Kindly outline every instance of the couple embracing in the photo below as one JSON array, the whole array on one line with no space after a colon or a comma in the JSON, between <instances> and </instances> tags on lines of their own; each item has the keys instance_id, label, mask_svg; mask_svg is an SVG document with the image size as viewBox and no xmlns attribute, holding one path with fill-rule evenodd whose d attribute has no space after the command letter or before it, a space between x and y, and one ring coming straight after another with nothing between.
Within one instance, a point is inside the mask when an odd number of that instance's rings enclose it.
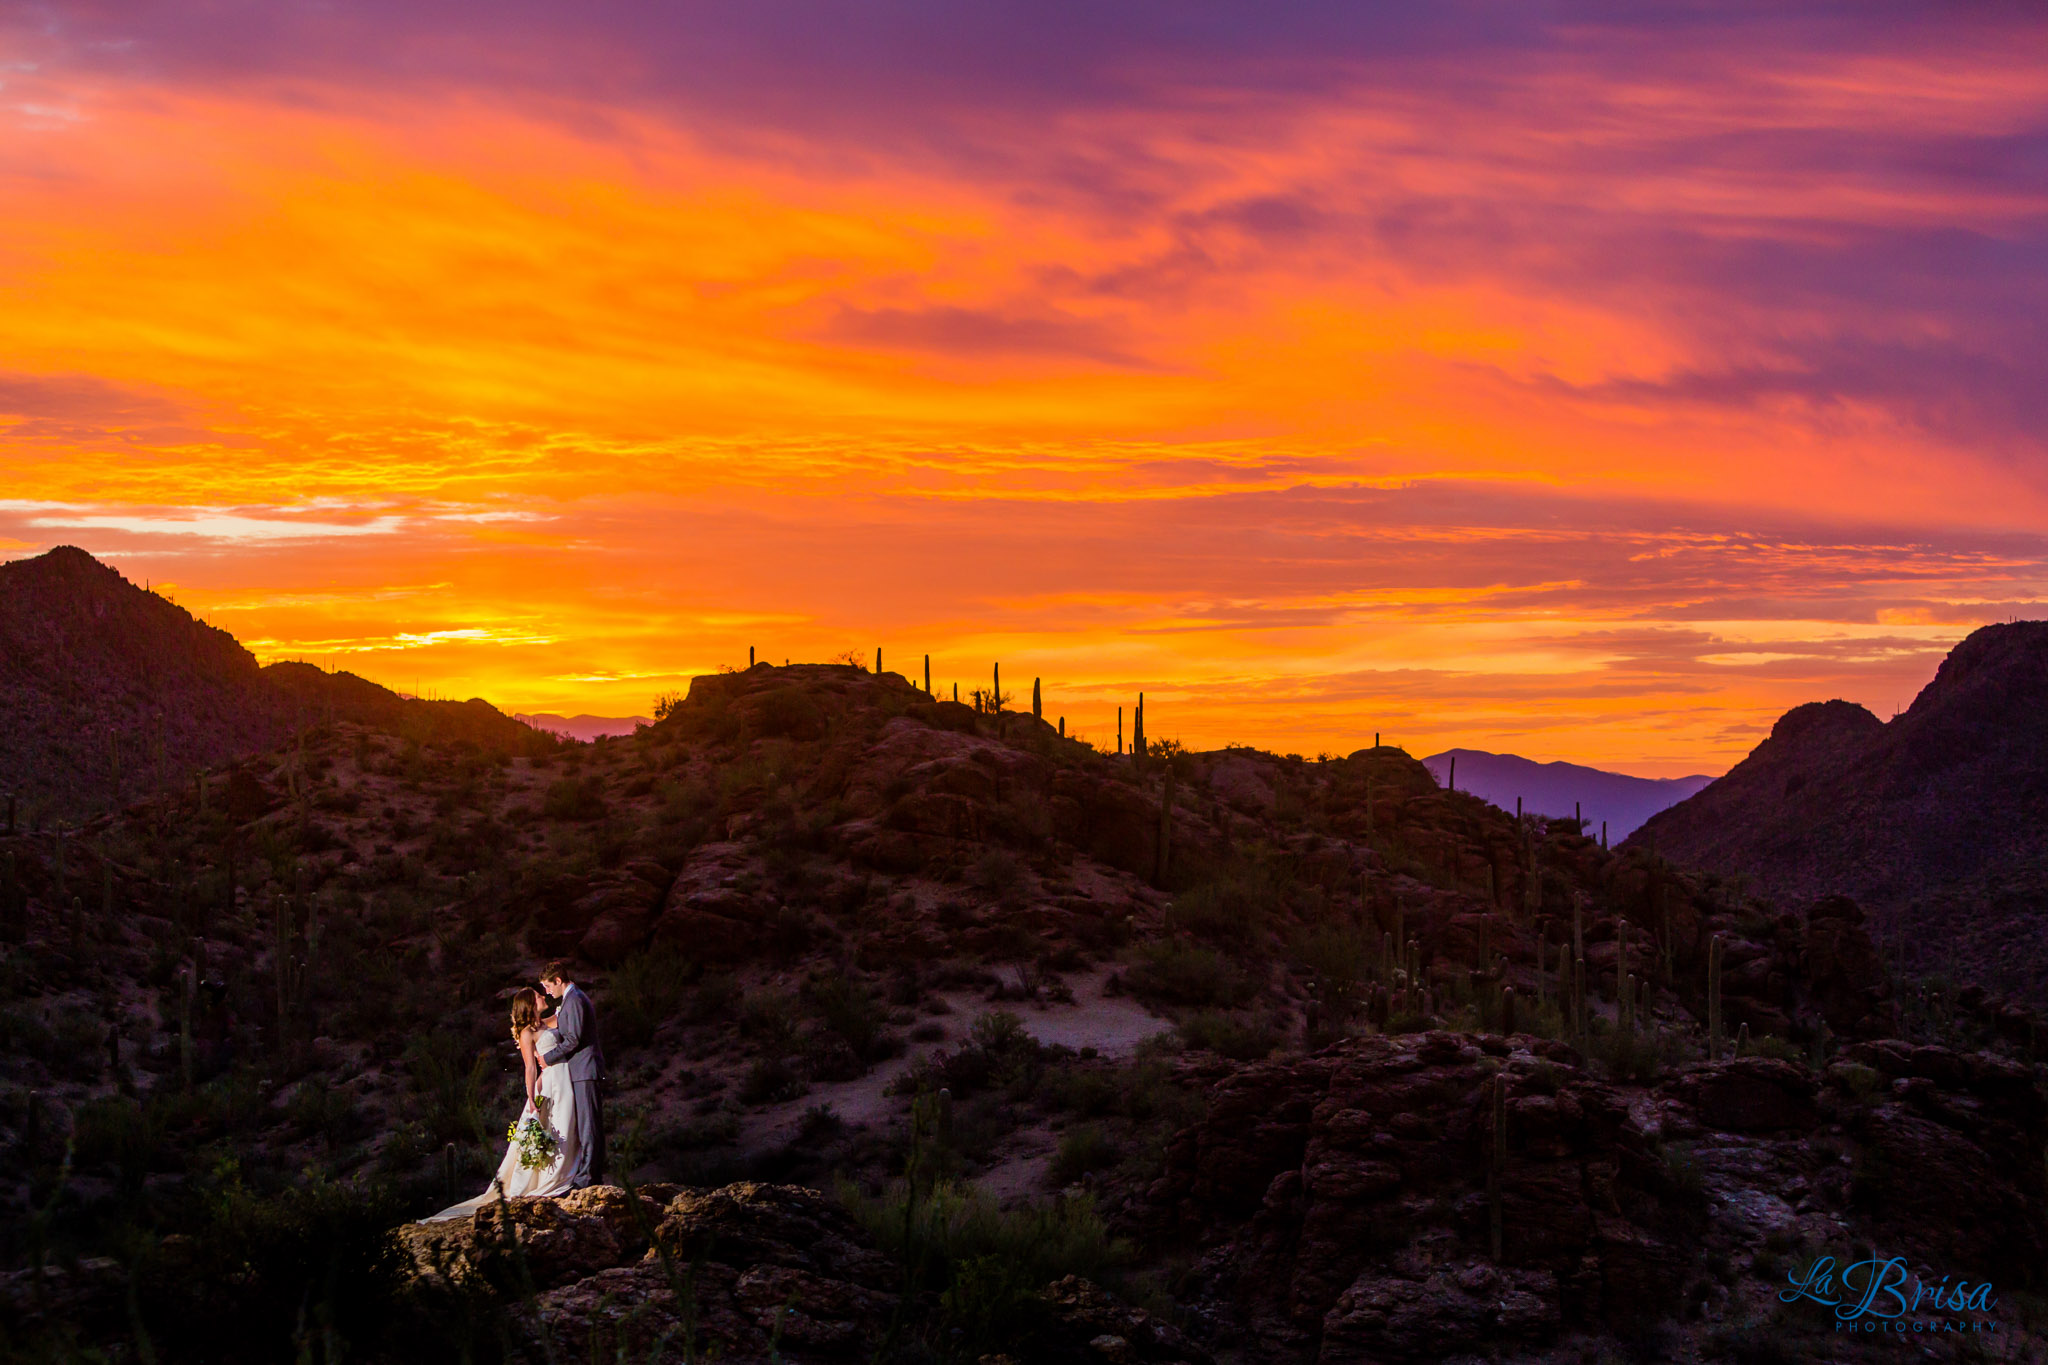
<instances>
[{"instance_id":1,"label":"couple embracing","mask_svg":"<svg viewBox=\"0 0 2048 1365\"><path fill-rule=\"evenodd\" d=\"M423 1220L429 1222L466 1217L498 1199L558 1195L604 1181L605 1145L600 1089L605 1064L595 1012L587 995L574 982L570 964L558 960L542 969L539 990L525 986L512 997L511 1030L522 1056L527 1104L508 1134L508 1149L488 1190Z\"/></svg>"}]
</instances>

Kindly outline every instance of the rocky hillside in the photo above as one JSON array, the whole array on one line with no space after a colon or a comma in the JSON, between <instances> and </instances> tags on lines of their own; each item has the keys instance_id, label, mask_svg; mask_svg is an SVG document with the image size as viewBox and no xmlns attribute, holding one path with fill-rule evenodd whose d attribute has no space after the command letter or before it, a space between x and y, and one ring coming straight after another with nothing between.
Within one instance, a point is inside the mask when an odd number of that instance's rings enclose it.
<instances>
[{"instance_id":1,"label":"rocky hillside","mask_svg":"<svg viewBox=\"0 0 2048 1365\"><path fill-rule=\"evenodd\" d=\"M1773 898L1794 902L1836 892L1853 896L1871 912L1883 943L1915 973L1939 972L2038 999L2048 990L2048 621L1980 628L1957 646L1908 710L1887 724L1848 701L1815 702L1788 712L1746 760L1696 796L1652 818L1630 841L1675 861L1735 877Z\"/></svg>"},{"instance_id":2,"label":"rocky hillside","mask_svg":"<svg viewBox=\"0 0 2048 1365\"><path fill-rule=\"evenodd\" d=\"M349 674L328 674L300 663L263 666L227 632L200 622L165 598L143 590L81 550L63 546L36 558L0 563L0 782L0 797L14 797L18 821L74 819L192 780L194 773L273 746L309 720L349 720L425 740L458 740L521 752L545 740L480 701L453 703L410 700Z\"/></svg>"},{"instance_id":3,"label":"rocky hillside","mask_svg":"<svg viewBox=\"0 0 2048 1365\"><path fill-rule=\"evenodd\" d=\"M1995 1278L2002 1341L2038 1350L2047 1043L2027 1006L1980 993L1931 994L1886 969L1851 899L1777 902L1442 787L1396 748L1310 763L1247 750L1102 755L1027 713L985 714L848 665L766 666L699 679L672 714L632 736L520 755L319 720L287 744L56 838L1 835L0 1198L29 1214L0 1228L5 1340L174 1360L375 1359L1049 1360L1805 1359L1820 1348L1827 1309L1775 1301L1787 1270L1852 1248L1891 1247L1921 1274ZM424 1230L408 1222L482 1188L519 1100L504 999L551 954L575 957L605 1020L616 1169L640 1188L516 1204Z\"/></svg>"}]
</instances>

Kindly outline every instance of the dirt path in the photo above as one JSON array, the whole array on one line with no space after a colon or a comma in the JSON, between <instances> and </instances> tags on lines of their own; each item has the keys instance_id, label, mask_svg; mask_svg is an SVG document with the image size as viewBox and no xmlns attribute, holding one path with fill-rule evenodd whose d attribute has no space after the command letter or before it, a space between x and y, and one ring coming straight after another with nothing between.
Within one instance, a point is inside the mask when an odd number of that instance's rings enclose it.
<instances>
[{"instance_id":1,"label":"dirt path","mask_svg":"<svg viewBox=\"0 0 2048 1365\"><path fill-rule=\"evenodd\" d=\"M1001 1008L1019 1016L1028 1032L1042 1043L1079 1049L1092 1046L1105 1059L1129 1057L1143 1041L1171 1029L1172 1025L1127 996L1107 996L1102 993L1110 969L1102 968L1065 978L1075 997L1074 1004L992 1003L976 992L941 993L953 1012L937 1019L947 1030L946 1038L935 1043L913 1045L906 1055L877 1066L865 1076L845 1082L814 1084L803 1097L750 1111L743 1117L738 1141L742 1151L755 1152L784 1145L794 1137L808 1109L825 1105L848 1126L871 1126L901 1120L906 1099L884 1093L890 1084L934 1051L957 1045L978 1016Z\"/></svg>"}]
</instances>

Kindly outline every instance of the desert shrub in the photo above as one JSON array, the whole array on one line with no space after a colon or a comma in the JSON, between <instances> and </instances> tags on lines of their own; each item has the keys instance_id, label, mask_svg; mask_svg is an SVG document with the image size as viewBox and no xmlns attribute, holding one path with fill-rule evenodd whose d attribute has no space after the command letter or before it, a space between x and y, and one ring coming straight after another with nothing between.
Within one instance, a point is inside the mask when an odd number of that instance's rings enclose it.
<instances>
[{"instance_id":1,"label":"desert shrub","mask_svg":"<svg viewBox=\"0 0 2048 1365\"><path fill-rule=\"evenodd\" d=\"M40 1062L60 1079L89 1080L101 1074L106 1054L106 1026L90 1014L70 1009L39 1012L23 1009L0 1012L0 1051L28 1056Z\"/></svg>"},{"instance_id":2,"label":"desert shrub","mask_svg":"<svg viewBox=\"0 0 2048 1365\"><path fill-rule=\"evenodd\" d=\"M543 814L552 820L591 821L603 817L607 811L602 777L595 773L583 778L565 777L552 782L547 788L542 805Z\"/></svg>"},{"instance_id":3,"label":"desert shrub","mask_svg":"<svg viewBox=\"0 0 2048 1365\"><path fill-rule=\"evenodd\" d=\"M82 1102L74 1111L72 1137L75 1167L86 1172L109 1167L118 1171L125 1193L138 1193L145 1175L152 1169L168 1169L172 1154L165 1143L160 1115L153 1107L122 1096Z\"/></svg>"},{"instance_id":4,"label":"desert shrub","mask_svg":"<svg viewBox=\"0 0 2048 1365\"><path fill-rule=\"evenodd\" d=\"M993 1011L977 1017L963 1042L951 1052L935 1052L891 1083L890 1094L915 1094L922 1090L950 1089L958 1096L967 1096L992 1087L1001 1087L1020 1100L1030 1094L1049 1061L1072 1054L1066 1050L1044 1047L1024 1029L1021 1019L1006 1011Z\"/></svg>"},{"instance_id":5,"label":"desert shrub","mask_svg":"<svg viewBox=\"0 0 2048 1365\"><path fill-rule=\"evenodd\" d=\"M1764 1035L1749 1040L1744 1051L1744 1055L1774 1058L1790 1062L1803 1068L1807 1066L1809 1059L1807 1053L1789 1040L1773 1035Z\"/></svg>"},{"instance_id":6,"label":"desert shrub","mask_svg":"<svg viewBox=\"0 0 2048 1365\"><path fill-rule=\"evenodd\" d=\"M1671 1181L1671 1187L1687 1199L1696 1202L1706 1196L1706 1172L1702 1170L1690 1142L1671 1142L1664 1145L1664 1169Z\"/></svg>"},{"instance_id":7,"label":"desert shrub","mask_svg":"<svg viewBox=\"0 0 2048 1365\"><path fill-rule=\"evenodd\" d=\"M1264 1022L1248 1021L1235 1015L1205 1010L1179 1024L1178 1033L1187 1047L1212 1051L1236 1061L1251 1061L1265 1058L1280 1041L1274 1030Z\"/></svg>"},{"instance_id":8,"label":"desert shrub","mask_svg":"<svg viewBox=\"0 0 2048 1365\"><path fill-rule=\"evenodd\" d=\"M1623 1032L1598 1019L1584 1049L1589 1059L1598 1063L1611 1079L1645 1082L1654 1080L1669 1067L1683 1061L1689 1053L1685 1041L1676 1034L1658 1030Z\"/></svg>"},{"instance_id":9,"label":"desert shrub","mask_svg":"<svg viewBox=\"0 0 2048 1365\"><path fill-rule=\"evenodd\" d=\"M795 999L786 992L766 989L746 994L740 1004L740 1028L742 1035L757 1042L766 1053L781 1053L793 1049L798 1039L799 1015Z\"/></svg>"},{"instance_id":10,"label":"desert shrub","mask_svg":"<svg viewBox=\"0 0 2048 1365\"><path fill-rule=\"evenodd\" d=\"M940 1296L940 1326L960 1360L995 1358L988 1354L1000 1348L1036 1353L1049 1326L1049 1315L1027 1270L999 1256L987 1255L958 1260L949 1267L949 1284Z\"/></svg>"},{"instance_id":11,"label":"desert shrub","mask_svg":"<svg viewBox=\"0 0 2048 1365\"><path fill-rule=\"evenodd\" d=\"M1871 1067L1856 1063L1840 1063L1830 1069L1830 1079L1851 1096L1860 1101L1869 1099L1884 1087L1885 1078L1882 1073Z\"/></svg>"},{"instance_id":12,"label":"desert shrub","mask_svg":"<svg viewBox=\"0 0 2048 1365\"><path fill-rule=\"evenodd\" d=\"M1137 961L1124 974L1125 985L1133 994L1150 1003L1201 1008L1233 1005L1251 992L1251 984L1216 948L1169 939L1144 946Z\"/></svg>"},{"instance_id":13,"label":"desert shrub","mask_svg":"<svg viewBox=\"0 0 2048 1365\"><path fill-rule=\"evenodd\" d=\"M1106 1169L1114 1165L1120 1156L1117 1146L1102 1128L1093 1124L1083 1124L1070 1129L1061 1139L1051 1165L1051 1175L1061 1185L1070 1184L1095 1171Z\"/></svg>"},{"instance_id":14,"label":"desert shrub","mask_svg":"<svg viewBox=\"0 0 2048 1365\"><path fill-rule=\"evenodd\" d=\"M1084 1195L1004 1210L993 1197L974 1187L943 1183L913 1199L907 1187L899 1181L879 1196L867 1196L843 1186L840 1197L886 1253L909 1262L925 1252L942 1268L981 1256L1000 1256L1025 1269L1037 1286L1070 1274L1103 1280L1129 1259L1129 1246L1111 1237L1091 1198Z\"/></svg>"},{"instance_id":15,"label":"desert shrub","mask_svg":"<svg viewBox=\"0 0 2048 1365\"><path fill-rule=\"evenodd\" d=\"M416 1112L435 1141L486 1143L492 1138L497 1107L494 1101L493 1069L489 1052L473 1049L460 1037L442 1031L416 1035L405 1051L405 1063L420 1104Z\"/></svg>"},{"instance_id":16,"label":"desert shrub","mask_svg":"<svg viewBox=\"0 0 2048 1365\"><path fill-rule=\"evenodd\" d=\"M1049 1068L1041 1080L1037 1093L1040 1102L1055 1110L1071 1112L1084 1117L1097 1117L1116 1111L1123 1093L1116 1073L1104 1067L1082 1065Z\"/></svg>"},{"instance_id":17,"label":"desert shrub","mask_svg":"<svg viewBox=\"0 0 2048 1365\"><path fill-rule=\"evenodd\" d=\"M740 987L733 976L725 972L713 972L705 975L699 983L689 1011L690 1021L699 1023L719 1020L730 1016L741 999Z\"/></svg>"},{"instance_id":18,"label":"desert shrub","mask_svg":"<svg viewBox=\"0 0 2048 1365\"><path fill-rule=\"evenodd\" d=\"M606 1033L623 1047L647 1043L662 1024L680 1015L695 973L693 966L676 948L661 946L629 957L612 975L605 989Z\"/></svg>"},{"instance_id":19,"label":"desert shrub","mask_svg":"<svg viewBox=\"0 0 2048 1365\"><path fill-rule=\"evenodd\" d=\"M739 1089L739 1097L743 1103L752 1104L774 1103L800 1097L808 1087L785 1058L779 1055L760 1057L750 1065Z\"/></svg>"},{"instance_id":20,"label":"desert shrub","mask_svg":"<svg viewBox=\"0 0 2048 1365\"><path fill-rule=\"evenodd\" d=\"M325 1339L324 1359L383 1356L401 1318L401 1276L396 1243L388 1231L411 1212L396 1192L379 1184L340 1184L318 1177L272 1192L252 1187L232 1161L213 1170L203 1202L180 1230L190 1235L189 1259L163 1264L146 1252L133 1268L137 1282L131 1309L164 1358L238 1360L312 1358L293 1348Z\"/></svg>"},{"instance_id":21,"label":"desert shrub","mask_svg":"<svg viewBox=\"0 0 2048 1365\"><path fill-rule=\"evenodd\" d=\"M798 1130L794 1138L795 1144L803 1146L818 1146L842 1134L846 1127L845 1121L834 1111L830 1104L814 1104L807 1107L799 1122Z\"/></svg>"},{"instance_id":22,"label":"desert shrub","mask_svg":"<svg viewBox=\"0 0 2048 1365\"><path fill-rule=\"evenodd\" d=\"M294 1090L286 1108L287 1118L301 1135L318 1136L331 1143L346 1142L360 1135L365 1129L363 1117L352 1096L345 1090L332 1088L323 1077L314 1077L301 1082Z\"/></svg>"},{"instance_id":23,"label":"desert shrub","mask_svg":"<svg viewBox=\"0 0 2048 1365\"><path fill-rule=\"evenodd\" d=\"M884 1020L882 1009L865 983L845 972L813 973L802 988L804 1001L823 1025L842 1040L855 1056L864 1064L877 1059Z\"/></svg>"},{"instance_id":24,"label":"desert shrub","mask_svg":"<svg viewBox=\"0 0 2048 1365\"><path fill-rule=\"evenodd\" d=\"M1026 872L1020 860L1009 850L992 846L980 855L970 869L969 880L975 885L1009 903L1021 895L1027 884Z\"/></svg>"},{"instance_id":25,"label":"desert shrub","mask_svg":"<svg viewBox=\"0 0 2048 1365\"><path fill-rule=\"evenodd\" d=\"M1363 995L1362 987L1369 977L1373 952L1372 938L1362 930L1346 925L1324 925L1298 935L1290 946L1290 956L1304 967L1318 984L1321 998L1326 1008L1340 1016L1348 1015Z\"/></svg>"},{"instance_id":26,"label":"desert shrub","mask_svg":"<svg viewBox=\"0 0 2048 1365\"><path fill-rule=\"evenodd\" d=\"M970 1095L953 1105L948 1119L946 1140L953 1152L975 1161L985 1161L991 1157L999 1144L1017 1130L1024 1115L1000 1092L983 1092Z\"/></svg>"},{"instance_id":27,"label":"desert shrub","mask_svg":"<svg viewBox=\"0 0 2048 1365\"><path fill-rule=\"evenodd\" d=\"M1282 903L1282 892L1263 867L1239 868L1177 895L1167 915L1167 926L1207 941L1240 946L1254 942L1263 934Z\"/></svg>"}]
</instances>

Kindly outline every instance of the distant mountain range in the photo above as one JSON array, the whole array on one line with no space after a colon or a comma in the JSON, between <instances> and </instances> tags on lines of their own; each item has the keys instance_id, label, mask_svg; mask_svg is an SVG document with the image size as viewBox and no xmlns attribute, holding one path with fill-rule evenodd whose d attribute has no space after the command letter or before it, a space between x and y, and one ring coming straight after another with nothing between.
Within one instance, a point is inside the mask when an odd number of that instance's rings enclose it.
<instances>
[{"instance_id":1,"label":"distant mountain range","mask_svg":"<svg viewBox=\"0 0 2048 1365\"><path fill-rule=\"evenodd\" d=\"M602 737L631 735L639 728L653 723L646 717L606 717L583 714L567 717L552 713L515 713L513 718L542 731L567 739L588 742Z\"/></svg>"},{"instance_id":2,"label":"distant mountain range","mask_svg":"<svg viewBox=\"0 0 2048 1365\"><path fill-rule=\"evenodd\" d=\"M1794 905L1831 892L1846 892L1876 914L1891 948L1920 970L1948 968L1999 989L2048 992L2048 621L1984 626L1959 643L1909 709L1887 724L1861 706L1840 700L1812 703L1790 710L1742 764L1688 800L1653 817L1630 841L1675 861L1748 879L1753 889Z\"/></svg>"},{"instance_id":3,"label":"distant mountain range","mask_svg":"<svg viewBox=\"0 0 2048 1365\"><path fill-rule=\"evenodd\" d=\"M227 632L204 623L160 595L141 589L81 549L61 546L37 557L0 563L0 799L15 797L18 816L81 817L190 780L193 773L278 744L302 724L345 719L427 742L467 741L501 751L525 752L552 746L553 739L475 699L463 702L409 699L350 673L330 673L303 663L262 664Z\"/></svg>"},{"instance_id":4,"label":"distant mountain range","mask_svg":"<svg viewBox=\"0 0 2048 1365\"><path fill-rule=\"evenodd\" d=\"M1714 779L1706 774L1666 779L1641 778L1559 761L1543 763L1517 756L1454 748L1421 760L1441 784L1449 785L1455 758L1455 786L1512 813L1520 800L1524 811L1558 817L1571 817L1576 803L1590 833L1598 838L1604 821L1610 841L1619 842L1656 813L1678 803L1709 785Z\"/></svg>"}]
</instances>

